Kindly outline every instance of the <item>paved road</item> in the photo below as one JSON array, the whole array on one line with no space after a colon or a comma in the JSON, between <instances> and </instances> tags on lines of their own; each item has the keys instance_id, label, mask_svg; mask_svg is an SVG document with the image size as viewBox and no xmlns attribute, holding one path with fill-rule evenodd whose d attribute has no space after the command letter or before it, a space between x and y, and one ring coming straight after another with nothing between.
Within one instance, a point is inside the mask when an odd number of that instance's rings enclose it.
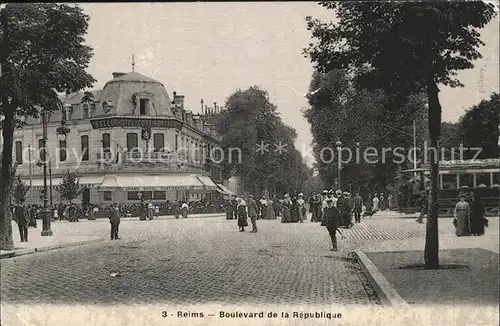
<instances>
[{"instance_id":1,"label":"paved road","mask_svg":"<svg viewBox=\"0 0 500 326\"><path fill-rule=\"evenodd\" d=\"M3 303L49 303L53 304L76 303L86 304L125 303L163 303L173 305L218 303L225 304L282 304L286 305L345 304L378 305L377 299L350 253L353 249L370 246L385 240L395 240L411 238L423 238L426 226L415 223L412 219L392 219L381 216L366 221L350 230L342 230L346 238L340 242L341 250L334 253L330 252L329 238L325 228L316 223L283 224L278 221L259 221L259 234L238 233L235 220L227 221L221 216L212 218L142 221L127 221L120 224L121 240L104 242L73 248L63 249L3 260L1 274L1 290ZM53 225L55 233L109 237L109 224L92 221L84 221L77 223L58 222ZM111 278L110 272L120 272L123 277ZM451 228L443 228L446 234Z\"/></svg>"}]
</instances>

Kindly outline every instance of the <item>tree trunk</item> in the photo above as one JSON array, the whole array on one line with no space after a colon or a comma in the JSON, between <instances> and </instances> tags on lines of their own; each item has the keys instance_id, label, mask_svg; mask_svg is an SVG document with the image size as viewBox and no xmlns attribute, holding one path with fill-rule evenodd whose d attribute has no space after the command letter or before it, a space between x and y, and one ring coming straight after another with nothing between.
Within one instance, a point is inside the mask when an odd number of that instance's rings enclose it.
<instances>
[{"instance_id":1,"label":"tree trunk","mask_svg":"<svg viewBox=\"0 0 500 326\"><path fill-rule=\"evenodd\" d=\"M426 237L424 255L425 269L439 269L439 251L438 228L438 204L439 196L438 192L439 154L438 142L439 142L441 123L441 107L439 101L438 94L439 90L433 78L429 78L427 84L427 92L429 105L428 112L428 118L430 137L429 155L430 165L430 188L428 212L428 216L426 226Z\"/></svg>"},{"instance_id":2,"label":"tree trunk","mask_svg":"<svg viewBox=\"0 0 500 326\"><path fill-rule=\"evenodd\" d=\"M13 148L14 116L14 110L6 105L4 112L3 131L2 129L3 138L2 163L0 193L1 206L0 209L0 250L13 250L14 248L12 233L12 223L11 225L12 215L10 205L11 186L12 180L11 176Z\"/></svg>"}]
</instances>

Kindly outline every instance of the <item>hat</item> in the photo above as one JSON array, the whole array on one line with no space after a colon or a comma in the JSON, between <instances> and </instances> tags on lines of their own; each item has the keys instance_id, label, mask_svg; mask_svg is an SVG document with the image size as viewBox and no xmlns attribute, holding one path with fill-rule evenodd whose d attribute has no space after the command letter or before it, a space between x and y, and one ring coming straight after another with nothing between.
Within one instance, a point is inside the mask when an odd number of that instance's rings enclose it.
<instances>
[{"instance_id":1,"label":"hat","mask_svg":"<svg viewBox=\"0 0 500 326\"><path fill-rule=\"evenodd\" d=\"M289 198L290 197L289 194L285 194L284 197L285 198Z\"/></svg>"},{"instance_id":2,"label":"hat","mask_svg":"<svg viewBox=\"0 0 500 326\"><path fill-rule=\"evenodd\" d=\"M335 193L337 195L341 195L342 193L342 191L340 190L336 190Z\"/></svg>"},{"instance_id":3,"label":"hat","mask_svg":"<svg viewBox=\"0 0 500 326\"><path fill-rule=\"evenodd\" d=\"M322 194L328 194L328 190L323 190Z\"/></svg>"},{"instance_id":4,"label":"hat","mask_svg":"<svg viewBox=\"0 0 500 326\"><path fill-rule=\"evenodd\" d=\"M251 194L249 194L248 197L252 198L255 197Z\"/></svg>"},{"instance_id":5,"label":"hat","mask_svg":"<svg viewBox=\"0 0 500 326\"><path fill-rule=\"evenodd\" d=\"M349 195L349 193L345 191L341 194L347 196Z\"/></svg>"},{"instance_id":6,"label":"hat","mask_svg":"<svg viewBox=\"0 0 500 326\"><path fill-rule=\"evenodd\" d=\"M299 197L303 197L303 193L299 193L298 195Z\"/></svg>"}]
</instances>

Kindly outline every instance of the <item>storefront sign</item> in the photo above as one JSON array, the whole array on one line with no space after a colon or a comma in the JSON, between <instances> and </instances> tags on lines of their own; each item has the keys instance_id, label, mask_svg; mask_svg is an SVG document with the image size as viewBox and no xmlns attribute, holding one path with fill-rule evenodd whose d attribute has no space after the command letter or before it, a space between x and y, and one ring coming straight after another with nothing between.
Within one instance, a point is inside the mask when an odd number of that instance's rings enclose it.
<instances>
[{"instance_id":1,"label":"storefront sign","mask_svg":"<svg viewBox=\"0 0 500 326\"><path fill-rule=\"evenodd\" d=\"M95 129L105 128L122 127L130 127L153 128L168 128L181 129L183 124L181 121L174 119L155 119L141 118L119 117L114 117L110 118L103 118L95 119L91 120L92 127Z\"/></svg>"}]
</instances>

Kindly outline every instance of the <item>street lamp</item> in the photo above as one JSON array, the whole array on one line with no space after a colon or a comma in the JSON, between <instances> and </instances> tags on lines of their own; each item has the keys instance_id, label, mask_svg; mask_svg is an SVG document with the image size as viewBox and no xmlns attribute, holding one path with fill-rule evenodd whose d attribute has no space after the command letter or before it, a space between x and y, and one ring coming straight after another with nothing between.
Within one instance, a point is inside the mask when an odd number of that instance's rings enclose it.
<instances>
[{"instance_id":1,"label":"street lamp","mask_svg":"<svg viewBox=\"0 0 500 326\"><path fill-rule=\"evenodd\" d=\"M338 187L340 191L341 189L341 152L343 144L340 140L336 142L336 146L338 153Z\"/></svg>"},{"instance_id":2,"label":"street lamp","mask_svg":"<svg viewBox=\"0 0 500 326\"><path fill-rule=\"evenodd\" d=\"M47 183L47 114L46 110L42 110L42 128L43 134L42 143L43 153L42 157L43 161L43 208L40 213L41 213L43 226L42 225L42 229L41 236L52 236L53 234L50 223L51 221L51 212L48 208Z\"/></svg>"}]
</instances>

